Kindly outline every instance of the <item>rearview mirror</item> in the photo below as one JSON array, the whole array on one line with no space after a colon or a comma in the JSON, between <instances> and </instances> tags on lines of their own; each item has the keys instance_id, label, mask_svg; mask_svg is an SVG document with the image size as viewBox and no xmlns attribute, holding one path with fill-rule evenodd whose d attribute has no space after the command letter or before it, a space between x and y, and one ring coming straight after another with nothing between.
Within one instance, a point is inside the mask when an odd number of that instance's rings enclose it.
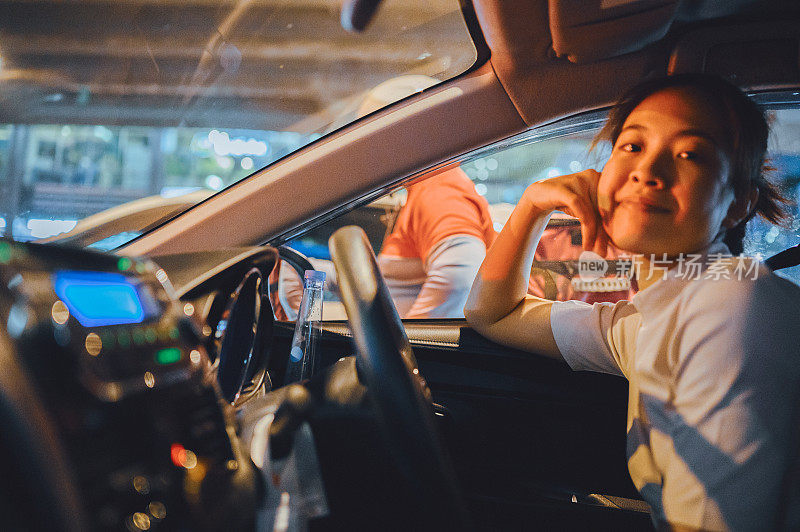
<instances>
[{"instance_id":1,"label":"rearview mirror","mask_svg":"<svg viewBox=\"0 0 800 532\"><path fill-rule=\"evenodd\" d=\"M343 0L340 19L342 27L346 30L352 32L361 32L367 28L382 0Z\"/></svg>"}]
</instances>

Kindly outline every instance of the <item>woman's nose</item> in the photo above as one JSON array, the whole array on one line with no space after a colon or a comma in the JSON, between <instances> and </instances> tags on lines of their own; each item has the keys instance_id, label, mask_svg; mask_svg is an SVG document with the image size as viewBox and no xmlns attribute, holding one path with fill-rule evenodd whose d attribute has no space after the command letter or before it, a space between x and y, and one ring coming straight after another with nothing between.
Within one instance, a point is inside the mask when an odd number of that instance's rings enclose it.
<instances>
[{"instance_id":1,"label":"woman's nose","mask_svg":"<svg viewBox=\"0 0 800 532\"><path fill-rule=\"evenodd\" d=\"M629 177L632 182L649 188L664 189L669 173L668 164L664 157L659 155L648 157L642 157L636 167L632 169Z\"/></svg>"},{"instance_id":2,"label":"woman's nose","mask_svg":"<svg viewBox=\"0 0 800 532\"><path fill-rule=\"evenodd\" d=\"M634 183L638 184L642 184L647 187L650 187L659 189L663 188L663 180L655 175L649 175L638 172L633 172L631 175L631 179Z\"/></svg>"}]
</instances>

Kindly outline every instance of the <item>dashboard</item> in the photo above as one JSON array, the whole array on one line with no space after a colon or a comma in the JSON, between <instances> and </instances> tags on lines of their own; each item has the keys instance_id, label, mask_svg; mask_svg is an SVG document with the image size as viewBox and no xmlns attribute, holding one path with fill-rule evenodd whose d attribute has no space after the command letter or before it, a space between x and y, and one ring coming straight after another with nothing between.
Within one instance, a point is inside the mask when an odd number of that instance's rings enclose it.
<instances>
[{"instance_id":1,"label":"dashboard","mask_svg":"<svg viewBox=\"0 0 800 532\"><path fill-rule=\"evenodd\" d=\"M407 345L389 342L377 364L347 354L365 354L341 323L326 332L320 371L301 385L283 383L293 324L275 322L269 290L280 252L269 246L158 256L151 261L56 246L0 240L0 470L0 514L4 515L3 530L253 530L277 520L281 502L299 474L303 480L303 517L325 530L374 528L376 523L420 523L450 515L428 476L440 476L454 486L450 469L425 463L445 455L437 448L414 459L418 480L408 480L408 468L396 466L409 444L414 452L422 441L438 447L434 425L450 422L441 406L437 413ZM412 408L426 418L397 432L397 420ZM393 384L399 382L414 398L401 401ZM374 373L387 360L399 375Z\"/></svg>"},{"instance_id":2,"label":"dashboard","mask_svg":"<svg viewBox=\"0 0 800 532\"><path fill-rule=\"evenodd\" d=\"M5 428L0 433L0 475L5 479L0 488L0 511L12 518L3 525L15 529L120 530L189 529L193 530L252 529L262 481L237 437L234 406L270 384L265 362L273 323L267 280L278 256L273 248L263 248L160 257L158 262L0 239L0 365L0 420Z\"/></svg>"}]
</instances>

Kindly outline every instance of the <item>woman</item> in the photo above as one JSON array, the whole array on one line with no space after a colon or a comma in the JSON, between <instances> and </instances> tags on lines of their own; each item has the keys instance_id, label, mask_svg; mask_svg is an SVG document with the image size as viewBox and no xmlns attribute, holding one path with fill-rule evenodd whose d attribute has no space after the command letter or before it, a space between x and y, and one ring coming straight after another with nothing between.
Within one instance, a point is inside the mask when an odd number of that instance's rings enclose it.
<instances>
[{"instance_id":1,"label":"woman","mask_svg":"<svg viewBox=\"0 0 800 532\"><path fill-rule=\"evenodd\" d=\"M735 87L718 78L702 75L684 75L649 81L631 90L615 107L600 136L613 144L611 156L600 174L592 169L531 184L485 258L464 309L471 326L492 340L565 360L573 369L616 373L629 379L627 464L634 484L651 507L655 524L661 528L758 530L795 525L800 506L797 494L796 469L800 363L798 344L800 289L753 260L732 260L725 255L741 253L745 224L756 213L775 223L783 220L782 197L763 175L768 129L762 111ZM526 295L527 280L538 241L551 213L557 209L580 219L584 248L603 255L608 242L635 255L639 293L630 300L613 303L552 302ZM685 258L700 255L702 269L686 276Z\"/></svg>"}]
</instances>

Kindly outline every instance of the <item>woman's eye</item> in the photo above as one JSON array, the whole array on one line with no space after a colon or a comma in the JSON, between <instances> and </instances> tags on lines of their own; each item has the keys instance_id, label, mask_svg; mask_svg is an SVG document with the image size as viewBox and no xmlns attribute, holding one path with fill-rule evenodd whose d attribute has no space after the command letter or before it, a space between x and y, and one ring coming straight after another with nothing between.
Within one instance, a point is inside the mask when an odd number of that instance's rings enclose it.
<instances>
[{"instance_id":1,"label":"woman's eye","mask_svg":"<svg viewBox=\"0 0 800 532\"><path fill-rule=\"evenodd\" d=\"M695 160L699 159L699 155L697 152L691 151L683 151L679 153L678 157L682 159L689 160Z\"/></svg>"},{"instance_id":2,"label":"woman's eye","mask_svg":"<svg viewBox=\"0 0 800 532\"><path fill-rule=\"evenodd\" d=\"M629 152L637 152L641 151L641 147L637 144L633 143L623 143L620 148L624 151Z\"/></svg>"}]
</instances>

